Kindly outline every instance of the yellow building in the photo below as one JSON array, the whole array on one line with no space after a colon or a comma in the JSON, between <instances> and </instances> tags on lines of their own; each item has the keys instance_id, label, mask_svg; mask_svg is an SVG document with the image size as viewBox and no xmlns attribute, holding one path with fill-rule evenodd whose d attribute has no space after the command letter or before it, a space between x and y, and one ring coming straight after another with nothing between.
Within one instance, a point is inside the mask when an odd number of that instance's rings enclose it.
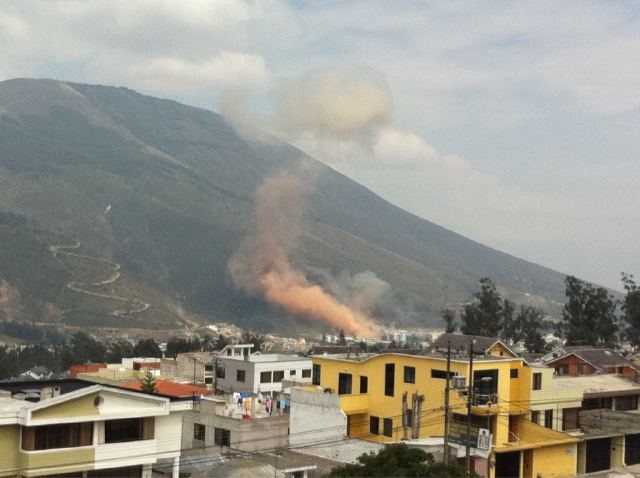
<instances>
[{"instance_id":1,"label":"yellow building","mask_svg":"<svg viewBox=\"0 0 640 478\"><path fill-rule=\"evenodd\" d=\"M314 356L313 361L313 380L324 394L337 395L341 411L346 415L346 432L349 437L388 443L408 439L443 438L445 421L444 401L447 378L445 357L441 354L411 355L393 353L389 354L363 354ZM523 359L517 357L484 355L474 357L472 384L473 396L471 438L474 468L480 475L490 477L514 476L529 477L548 477L573 476L576 472L578 438L532 423L529 418L533 380L532 369ZM469 368L469 356L453 355L451 361L451 437L459 457L464 456ZM299 431L301 423L292 415L292 433ZM491 445L482 447L485 438L491 437ZM313 418L308 416L307 423L313 423ZM298 403L292 403L293 414Z\"/></svg>"}]
</instances>

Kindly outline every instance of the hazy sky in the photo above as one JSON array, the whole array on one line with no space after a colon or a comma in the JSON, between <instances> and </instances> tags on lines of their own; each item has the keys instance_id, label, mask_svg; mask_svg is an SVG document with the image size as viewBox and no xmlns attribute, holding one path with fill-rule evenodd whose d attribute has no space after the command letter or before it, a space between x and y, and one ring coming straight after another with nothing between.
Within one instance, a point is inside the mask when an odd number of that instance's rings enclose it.
<instances>
[{"instance_id":1,"label":"hazy sky","mask_svg":"<svg viewBox=\"0 0 640 478\"><path fill-rule=\"evenodd\" d=\"M110 0L106 1L57 1L0 0L0 78L39 77L118 85L212 109L223 108L230 119L265 127L407 210L481 242L529 260L619 289L619 271L640 272L640 3L636 1L497 1L437 2L363 1L335 2Z\"/></svg>"}]
</instances>

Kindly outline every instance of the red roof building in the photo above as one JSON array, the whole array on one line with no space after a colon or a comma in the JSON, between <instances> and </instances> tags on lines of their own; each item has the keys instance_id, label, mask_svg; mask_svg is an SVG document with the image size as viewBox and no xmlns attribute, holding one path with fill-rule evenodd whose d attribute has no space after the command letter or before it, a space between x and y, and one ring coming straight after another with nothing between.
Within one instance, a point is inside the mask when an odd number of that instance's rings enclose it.
<instances>
[{"instance_id":1,"label":"red roof building","mask_svg":"<svg viewBox=\"0 0 640 478\"><path fill-rule=\"evenodd\" d=\"M159 394L174 397L181 398L205 395L210 395L214 391L203 386L195 385L175 382L168 380L157 379L155 383L156 385L156 392ZM141 390L141 381L138 380L127 383L119 384L117 386L134 390Z\"/></svg>"},{"instance_id":2,"label":"red roof building","mask_svg":"<svg viewBox=\"0 0 640 478\"><path fill-rule=\"evenodd\" d=\"M98 372L101 368L106 368L106 364L100 363L88 363L86 364L79 364L71 365L69 371L69 378L75 379L79 373L93 373Z\"/></svg>"}]
</instances>

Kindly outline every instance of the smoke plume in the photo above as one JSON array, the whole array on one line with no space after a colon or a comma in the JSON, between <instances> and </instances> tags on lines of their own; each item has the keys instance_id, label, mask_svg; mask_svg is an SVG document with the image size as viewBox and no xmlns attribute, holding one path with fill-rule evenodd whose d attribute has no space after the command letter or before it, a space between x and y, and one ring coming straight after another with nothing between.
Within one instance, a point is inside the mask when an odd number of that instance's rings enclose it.
<instances>
[{"instance_id":1,"label":"smoke plume","mask_svg":"<svg viewBox=\"0 0 640 478\"><path fill-rule=\"evenodd\" d=\"M359 336L369 337L377 335L377 327L368 317L331 296L319 285L311 283L302 273L294 268L290 262L288 255L298 238L304 209L303 184L299 178L287 172L282 173L265 181L256 192L255 230L243 240L238 250L230 260L229 269L235 285L253 295L261 296L271 303L279 305L291 313L326 322L334 326Z\"/></svg>"}]
</instances>

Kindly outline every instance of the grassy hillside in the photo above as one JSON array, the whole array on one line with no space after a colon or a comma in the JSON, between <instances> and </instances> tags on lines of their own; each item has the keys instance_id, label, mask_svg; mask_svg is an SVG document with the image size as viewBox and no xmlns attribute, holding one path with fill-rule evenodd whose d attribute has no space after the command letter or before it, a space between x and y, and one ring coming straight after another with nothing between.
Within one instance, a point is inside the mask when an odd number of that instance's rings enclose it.
<instances>
[{"instance_id":1,"label":"grassy hillside","mask_svg":"<svg viewBox=\"0 0 640 478\"><path fill-rule=\"evenodd\" d=\"M54 315L61 323L132 327L180 327L186 322L210 317L265 329L304 328L310 325L232 287L226 265L251 223L254 191L264 178L295 164L304 154L285 144L266 145L242 140L218 114L170 101L144 96L128 89L40 80L11 80L0 83L0 213L19 222L1 225L0 278L55 313L47 316L23 308L21 314L33 321ZM448 304L468 300L481 276L491 276L511 298L553 308L563 295L563 275L481 245L395 207L363 187L309 157L317 181L309 196L308 226L295 254L295 265L310 272L324 270L332 273L372 271L392 286L391 299L379 309L379 321L412 324L437 323L438 311ZM79 247L75 249L50 249L55 244ZM107 282L117 272L117 280Z\"/></svg>"}]
</instances>

